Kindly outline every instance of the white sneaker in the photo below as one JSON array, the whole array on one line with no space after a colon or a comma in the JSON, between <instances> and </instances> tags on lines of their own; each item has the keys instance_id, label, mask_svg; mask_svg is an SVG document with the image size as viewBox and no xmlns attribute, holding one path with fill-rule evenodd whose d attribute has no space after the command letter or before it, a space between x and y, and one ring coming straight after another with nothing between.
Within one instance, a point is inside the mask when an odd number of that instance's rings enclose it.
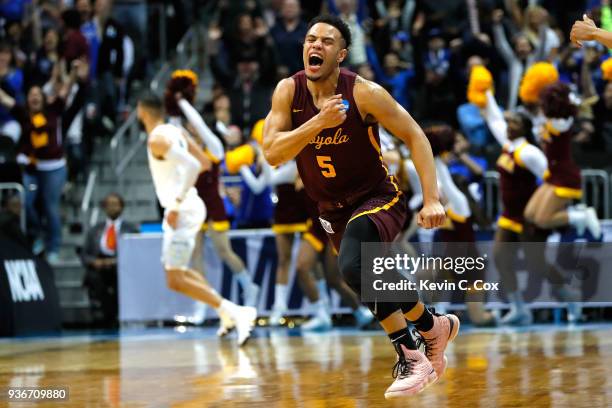
<instances>
[{"instance_id":1,"label":"white sneaker","mask_svg":"<svg viewBox=\"0 0 612 408\"><path fill-rule=\"evenodd\" d=\"M526 308L521 308L511 307L510 311L500 320L500 324L504 325L515 326L522 326L531 325L533 321L533 317L531 311Z\"/></svg>"},{"instance_id":2,"label":"white sneaker","mask_svg":"<svg viewBox=\"0 0 612 408\"><path fill-rule=\"evenodd\" d=\"M284 320L283 317L287 309L286 305L279 305L275 304L273 307L272 312L269 318L269 323L268 321L269 326L276 327L280 326L283 322L280 320Z\"/></svg>"},{"instance_id":3,"label":"white sneaker","mask_svg":"<svg viewBox=\"0 0 612 408\"><path fill-rule=\"evenodd\" d=\"M259 285L252 283L244 292L245 305L248 306L253 307L257 307L257 305L259 297L260 289Z\"/></svg>"},{"instance_id":4,"label":"white sneaker","mask_svg":"<svg viewBox=\"0 0 612 408\"><path fill-rule=\"evenodd\" d=\"M218 329L216 333L218 337L223 337L225 336L235 329L235 325L233 320L226 313L220 312L219 314L220 320L220 324Z\"/></svg>"},{"instance_id":5,"label":"white sneaker","mask_svg":"<svg viewBox=\"0 0 612 408\"><path fill-rule=\"evenodd\" d=\"M368 308L364 306L362 306L357 309L353 313L356 321L356 325L359 329L363 328L369 324L374 320L374 316Z\"/></svg>"},{"instance_id":6,"label":"white sneaker","mask_svg":"<svg viewBox=\"0 0 612 408\"><path fill-rule=\"evenodd\" d=\"M43 239L41 238L37 238L34 242L32 248L32 250L33 254L38 256L39 255L45 250L45 244Z\"/></svg>"},{"instance_id":7,"label":"white sneaker","mask_svg":"<svg viewBox=\"0 0 612 408\"><path fill-rule=\"evenodd\" d=\"M257 315L257 311L255 308L247 306L238 306L238 309L232 319L235 325L238 337L238 345L240 346L244 345L249 338L253 329Z\"/></svg>"},{"instance_id":8,"label":"white sneaker","mask_svg":"<svg viewBox=\"0 0 612 408\"><path fill-rule=\"evenodd\" d=\"M316 315L303 324L302 323L301 329L304 331L326 331L332 329L332 323L330 315L327 311L318 311Z\"/></svg>"},{"instance_id":9,"label":"white sneaker","mask_svg":"<svg viewBox=\"0 0 612 408\"><path fill-rule=\"evenodd\" d=\"M597 214L593 207L588 207L585 211L585 224L586 228L596 240L600 239L601 235L601 228Z\"/></svg>"},{"instance_id":10,"label":"white sneaker","mask_svg":"<svg viewBox=\"0 0 612 408\"><path fill-rule=\"evenodd\" d=\"M587 214L586 209L586 205L582 204L578 204L573 206L569 206L567 210L569 223L571 225L576 229L576 233L579 237L584 235L586 227L586 220Z\"/></svg>"},{"instance_id":11,"label":"white sneaker","mask_svg":"<svg viewBox=\"0 0 612 408\"><path fill-rule=\"evenodd\" d=\"M582 304L579 302L568 302L567 307L567 322L571 324L577 323L581 321L583 317L582 312Z\"/></svg>"},{"instance_id":12,"label":"white sneaker","mask_svg":"<svg viewBox=\"0 0 612 408\"><path fill-rule=\"evenodd\" d=\"M195 325L200 325L204 322L206 314L206 304L200 302L196 302L195 310L193 314L188 320L190 322Z\"/></svg>"}]
</instances>

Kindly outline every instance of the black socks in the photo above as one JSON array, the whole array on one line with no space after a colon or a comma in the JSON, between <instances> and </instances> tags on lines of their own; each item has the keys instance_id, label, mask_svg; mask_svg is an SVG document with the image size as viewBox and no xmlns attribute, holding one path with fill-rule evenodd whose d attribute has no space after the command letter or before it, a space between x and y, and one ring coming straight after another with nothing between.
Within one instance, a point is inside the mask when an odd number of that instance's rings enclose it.
<instances>
[{"instance_id":1,"label":"black socks","mask_svg":"<svg viewBox=\"0 0 612 408\"><path fill-rule=\"evenodd\" d=\"M401 349L400 345L404 345L407 348L411 350L416 350L417 347L409 331L408 327L405 328L387 335L395 347L397 352L402 356Z\"/></svg>"},{"instance_id":2,"label":"black socks","mask_svg":"<svg viewBox=\"0 0 612 408\"><path fill-rule=\"evenodd\" d=\"M433 317L432 313L425 307L423 312L421 316L415 321L413 323L419 332L426 332L432 329L434 324Z\"/></svg>"}]
</instances>

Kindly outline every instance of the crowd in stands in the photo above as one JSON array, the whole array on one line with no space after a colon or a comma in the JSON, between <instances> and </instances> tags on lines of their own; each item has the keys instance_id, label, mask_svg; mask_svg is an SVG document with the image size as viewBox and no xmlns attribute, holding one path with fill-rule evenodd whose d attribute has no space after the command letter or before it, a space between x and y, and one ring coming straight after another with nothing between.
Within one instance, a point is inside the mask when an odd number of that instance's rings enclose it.
<instances>
[{"instance_id":1,"label":"crowd in stands","mask_svg":"<svg viewBox=\"0 0 612 408\"><path fill-rule=\"evenodd\" d=\"M68 182L83 182L93 147L93 138L112 134L121 118L127 95L127 80L134 61L134 44L120 23L111 16L113 0L79 0L75 1L15 0L0 2L0 182L19 182L25 186L28 231L37 254L44 250L49 261L56 262L61 242L60 200Z\"/></svg>"}]
</instances>

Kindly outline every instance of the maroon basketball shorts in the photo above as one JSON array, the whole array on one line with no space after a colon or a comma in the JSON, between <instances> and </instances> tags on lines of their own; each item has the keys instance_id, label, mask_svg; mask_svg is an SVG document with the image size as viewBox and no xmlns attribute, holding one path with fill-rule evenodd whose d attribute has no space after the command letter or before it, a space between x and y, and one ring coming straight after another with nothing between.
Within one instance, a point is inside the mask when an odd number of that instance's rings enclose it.
<instances>
[{"instance_id":1,"label":"maroon basketball shorts","mask_svg":"<svg viewBox=\"0 0 612 408\"><path fill-rule=\"evenodd\" d=\"M319 219L323 228L332 242L336 251L339 251L341 241L348 223L357 218L363 216L370 218L377 228L382 242L392 242L402 230L408 213L407 203L404 194L400 191L392 192L368 193L355 204L345 206L339 203L334 209L332 205L319 205L320 217Z\"/></svg>"}]
</instances>

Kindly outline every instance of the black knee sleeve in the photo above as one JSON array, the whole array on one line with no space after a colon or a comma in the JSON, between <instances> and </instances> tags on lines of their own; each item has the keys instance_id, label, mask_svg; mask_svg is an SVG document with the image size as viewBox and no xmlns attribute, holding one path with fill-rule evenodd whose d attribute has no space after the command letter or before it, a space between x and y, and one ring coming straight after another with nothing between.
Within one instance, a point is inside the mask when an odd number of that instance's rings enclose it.
<instances>
[{"instance_id":1,"label":"black knee sleeve","mask_svg":"<svg viewBox=\"0 0 612 408\"><path fill-rule=\"evenodd\" d=\"M348 224L340 246L339 257L339 266L341 274L351 289L357 293L360 302L364 303L372 312L378 321L382 321L398 310L406 308L408 310L412 309L417 302L407 302L406 305L393 302L362 302L361 297L361 242L381 242L378 231L374 223L366 216L362 216L355 219Z\"/></svg>"},{"instance_id":2,"label":"black knee sleeve","mask_svg":"<svg viewBox=\"0 0 612 408\"><path fill-rule=\"evenodd\" d=\"M355 219L348 224L341 242L338 261L341 274L349 286L361 297L361 242L380 242L379 232L373 222L366 216L362 216Z\"/></svg>"}]
</instances>

